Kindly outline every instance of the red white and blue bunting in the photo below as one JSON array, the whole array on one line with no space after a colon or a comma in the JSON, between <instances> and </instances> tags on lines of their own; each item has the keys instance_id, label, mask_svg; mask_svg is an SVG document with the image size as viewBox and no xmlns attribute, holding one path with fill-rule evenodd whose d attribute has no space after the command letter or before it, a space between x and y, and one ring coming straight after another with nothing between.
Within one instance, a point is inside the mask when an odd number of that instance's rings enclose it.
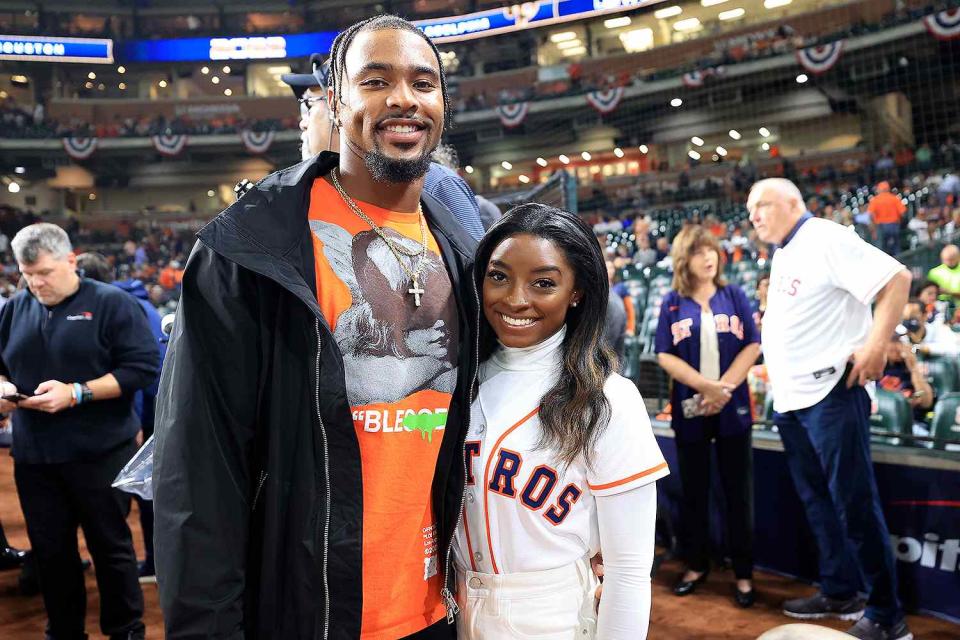
<instances>
[{"instance_id":1,"label":"red white and blue bunting","mask_svg":"<svg viewBox=\"0 0 960 640\"><path fill-rule=\"evenodd\" d=\"M183 134L162 134L152 136L152 141L155 148L159 153L165 156L171 157L179 155L187 145L188 139L187 135Z\"/></svg>"},{"instance_id":2,"label":"red white and blue bunting","mask_svg":"<svg viewBox=\"0 0 960 640\"><path fill-rule=\"evenodd\" d=\"M690 88L697 88L702 87L709 78L718 77L724 75L726 71L723 66L717 66L685 73L682 77L682 81L685 87Z\"/></svg>"},{"instance_id":3,"label":"red white and blue bunting","mask_svg":"<svg viewBox=\"0 0 960 640\"><path fill-rule=\"evenodd\" d=\"M797 50L796 55L798 61L804 69L814 74L822 74L827 72L834 66L841 56L844 46L844 40L840 40L824 45L815 46Z\"/></svg>"},{"instance_id":4,"label":"red white and blue bunting","mask_svg":"<svg viewBox=\"0 0 960 640\"><path fill-rule=\"evenodd\" d=\"M529 110L529 102L518 103L498 106L495 110L503 126L507 128L513 128L519 126L525 119Z\"/></svg>"},{"instance_id":5,"label":"red white and blue bunting","mask_svg":"<svg viewBox=\"0 0 960 640\"><path fill-rule=\"evenodd\" d=\"M94 137L75 138L67 137L62 139L63 146L68 155L75 160L84 160L90 157L96 149L98 144L98 139Z\"/></svg>"},{"instance_id":6,"label":"red white and blue bunting","mask_svg":"<svg viewBox=\"0 0 960 640\"><path fill-rule=\"evenodd\" d=\"M260 131L245 130L241 132L241 139L245 148L249 153L256 154L261 154L266 152L271 146L275 135L275 131Z\"/></svg>"},{"instance_id":7,"label":"red white and blue bunting","mask_svg":"<svg viewBox=\"0 0 960 640\"><path fill-rule=\"evenodd\" d=\"M955 8L929 15L923 18L923 22L927 30L935 37L940 40L951 40L960 37L960 8Z\"/></svg>"},{"instance_id":8,"label":"red white and blue bunting","mask_svg":"<svg viewBox=\"0 0 960 640\"><path fill-rule=\"evenodd\" d=\"M616 110L624 95L624 87L617 87L611 89L594 91L586 93L586 100L588 104L601 114L604 115L611 113Z\"/></svg>"}]
</instances>

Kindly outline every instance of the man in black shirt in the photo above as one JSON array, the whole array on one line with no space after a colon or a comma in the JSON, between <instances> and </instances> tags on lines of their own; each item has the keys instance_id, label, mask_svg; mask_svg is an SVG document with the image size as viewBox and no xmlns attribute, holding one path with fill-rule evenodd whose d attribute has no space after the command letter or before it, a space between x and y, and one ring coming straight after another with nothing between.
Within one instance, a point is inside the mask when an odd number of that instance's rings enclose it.
<instances>
[{"instance_id":1,"label":"man in black shirt","mask_svg":"<svg viewBox=\"0 0 960 640\"><path fill-rule=\"evenodd\" d=\"M140 426L133 409L134 392L151 384L157 375L158 350L143 312L132 297L115 287L79 277L75 258L67 233L53 224L34 224L19 231L11 245L27 286L0 311L0 384L3 388L0 412L14 411L13 455L15 462L15 479L37 565L48 621L46 638L53 640L84 638L86 596L76 533L81 525L95 565L101 600L101 630L112 639L135 639L144 637L143 604L131 534L126 522L130 497L110 487L113 479L136 450L136 436Z\"/></svg>"}]
</instances>

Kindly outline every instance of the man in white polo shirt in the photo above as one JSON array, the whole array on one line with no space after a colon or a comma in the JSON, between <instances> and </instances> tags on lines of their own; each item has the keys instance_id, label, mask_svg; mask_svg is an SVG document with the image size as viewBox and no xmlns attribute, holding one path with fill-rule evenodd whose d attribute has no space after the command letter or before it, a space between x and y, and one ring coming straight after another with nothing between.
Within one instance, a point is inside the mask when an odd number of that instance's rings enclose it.
<instances>
[{"instance_id":1,"label":"man in white polo shirt","mask_svg":"<svg viewBox=\"0 0 960 640\"><path fill-rule=\"evenodd\" d=\"M859 621L846 633L860 639L909 640L913 637L905 623L898 598L895 564L873 474L869 437L870 399L864 387L882 376L886 347L907 299L911 277L901 263L862 240L850 229L808 213L798 187L785 179L767 179L754 184L746 204L760 240L780 245L773 255L767 309L764 317L762 343L774 398L775 420L782 439L790 470L818 545L821 590L815 596L785 602L784 614L801 619L836 618ZM870 595L865 608L857 596L862 571ZM870 303L877 301L872 317Z\"/></svg>"}]
</instances>

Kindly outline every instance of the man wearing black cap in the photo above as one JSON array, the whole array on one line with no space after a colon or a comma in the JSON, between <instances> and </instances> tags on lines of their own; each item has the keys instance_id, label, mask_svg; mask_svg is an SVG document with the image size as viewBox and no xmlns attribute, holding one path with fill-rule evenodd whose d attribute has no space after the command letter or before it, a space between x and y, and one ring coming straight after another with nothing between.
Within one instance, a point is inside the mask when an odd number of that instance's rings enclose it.
<instances>
[{"instance_id":1,"label":"man wearing black cap","mask_svg":"<svg viewBox=\"0 0 960 640\"><path fill-rule=\"evenodd\" d=\"M310 56L311 73L282 75L281 79L290 86L300 105L301 152L303 161L323 151L339 149L339 137L326 102L327 88L329 84L329 62L323 61L319 53ZM432 161L425 179L424 191L436 198L448 208L460 224L474 239L479 240L483 235L484 231L476 198L467 183L453 170Z\"/></svg>"}]
</instances>

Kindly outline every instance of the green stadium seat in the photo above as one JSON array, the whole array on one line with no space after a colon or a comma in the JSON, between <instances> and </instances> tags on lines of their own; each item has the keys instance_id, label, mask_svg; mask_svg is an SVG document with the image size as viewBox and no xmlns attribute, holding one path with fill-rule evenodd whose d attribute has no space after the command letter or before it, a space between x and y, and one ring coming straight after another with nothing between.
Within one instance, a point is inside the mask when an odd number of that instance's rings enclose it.
<instances>
[{"instance_id":1,"label":"green stadium seat","mask_svg":"<svg viewBox=\"0 0 960 640\"><path fill-rule=\"evenodd\" d=\"M945 358L933 358L925 360L923 363L927 371L926 376L928 380L934 388L939 398L947 393L960 391L960 369L955 358L947 357Z\"/></svg>"},{"instance_id":2,"label":"green stadium seat","mask_svg":"<svg viewBox=\"0 0 960 640\"><path fill-rule=\"evenodd\" d=\"M945 440L960 440L960 392L945 393L937 402L934 409L934 416L931 426L931 433L935 439L933 448L942 449L960 450L960 445L946 445Z\"/></svg>"},{"instance_id":3,"label":"green stadium seat","mask_svg":"<svg viewBox=\"0 0 960 640\"><path fill-rule=\"evenodd\" d=\"M877 392L878 418L874 423L884 431L894 432L906 435L912 435L912 428L913 422L912 409L906 397L901 393L878 389Z\"/></svg>"},{"instance_id":4,"label":"green stadium seat","mask_svg":"<svg viewBox=\"0 0 960 640\"><path fill-rule=\"evenodd\" d=\"M620 365L621 375L635 382L639 381L640 363L640 357L642 350L642 345L637 337L633 336L626 336L625 341L624 360Z\"/></svg>"}]
</instances>

